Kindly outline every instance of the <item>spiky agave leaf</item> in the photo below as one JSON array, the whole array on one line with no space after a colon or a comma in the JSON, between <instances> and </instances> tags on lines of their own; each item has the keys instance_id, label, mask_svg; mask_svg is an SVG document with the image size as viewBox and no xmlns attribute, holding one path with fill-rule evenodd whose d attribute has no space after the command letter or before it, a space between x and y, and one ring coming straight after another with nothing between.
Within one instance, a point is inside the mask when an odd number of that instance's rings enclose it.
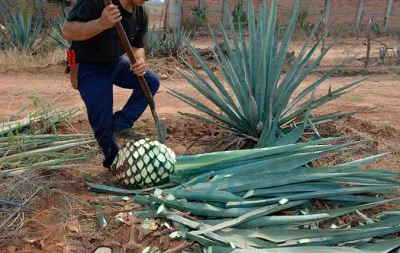
<instances>
[{"instance_id":1,"label":"spiky agave leaf","mask_svg":"<svg viewBox=\"0 0 400 253\"><path fill-rule=\"evenodd\" d=\"M161 35L160 31L157 31L155 25L154 25L147 31L146 36L146 53L154 57L154 50L158 47L156 46L160 46L161 40Z\"/></svg>"},{"instance_id":2,"label":"spiky agave leaf","mask_svg":"<svg viewBox=\"0 0 400 253\"><path fill-rule=\"evenodd\" d=\"M169 55L171 55L177 58L186 50L187 50L187 45L190 44L190 36L191 32L186 30L186 29L181 27L177 27L172 29L170 33L164 34L164 39L160 41L158 50L162 50Z\"/></svg>"},{"instance_id":3,"label":"spiky agave leaf","mask_svg":"<svg viewBox=\"0 0 400 253\"><path fill-rule=\"evenodd\" d=\"M323 34L315 44L310 45L321 22L320 20L284 76L283 71L285 60L295 27L299 12L300 0L295 1L293 13L286 28L281 42L279 42L281 30L275 28L277 24L277 16L278 0L273 0L269 11L267 11L266 1L262 0L257 23L254 7L250 0L249 8L248 37L240 23L237 31L231 17L230 22L231 41L228 36L228 32L219 20L219 30L223 38L224 50L222 49L218 40L210 28L215 44L218 65L223 75L222 79L216 75L206 61L202 59L195 49L191 45L187 46L194 55L207 75L209 80L205 78L194 68L189 65L189 74L181 73L186 80L219 109L222 113L216 113L214 109L196 99L176 90L172 91L172 94L191 106L212 118L216 125L222 124L241 140L246 137L250 142L256 142L257 147L273 146L293 143L299 140L308 126L317 133L316 125L334 120L346 115L340 113L322 116L324 121L319 120L315 123L307 117L310 110L317 108L347 93L365 79L351 83L322 97L316 99L310 98L312 92L347 63L352 59L347 59L301 91L298 95L294 97L294 91L298 89L304 80L315 68L337 40L333 41L320 55L312 59L314 54L327 34ZM196 116L195 118L209 122L211 120Z\"/></svg>"},{"instance_id":4,"label":"spiky agave leaf","mask_svg":"<svg viewBox=\"0 0 400 253\"><path fill-rule=\"evenodd\" d=\"M48 26L50 27L50 31L49 34L52 44L63 49L65 49L69 48L70 44L70 42L64 39L63 34L63 26L66 19L66 13L62 12L60 15L53 19L49 21Z\"/></svg>"}]
</instances>

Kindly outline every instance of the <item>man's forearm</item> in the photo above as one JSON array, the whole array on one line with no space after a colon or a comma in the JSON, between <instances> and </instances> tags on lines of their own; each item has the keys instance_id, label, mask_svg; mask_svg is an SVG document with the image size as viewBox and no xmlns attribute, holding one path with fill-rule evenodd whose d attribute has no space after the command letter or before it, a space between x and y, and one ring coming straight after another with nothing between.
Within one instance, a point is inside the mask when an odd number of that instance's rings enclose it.
<instances>
[{"instance_id":1,"label":"man's forearm","mask_svg":"<svg viewBox=\"0 0 400 253\"><path fill-rule=\"evenodd\" d=\"M75 21L71 22L67 22L64 24L63 31L63 35L66 40L81 41L87 40L97 35L105 30L101 24L100 19L96 19L88 22L79 22Z\"/></svg>"}]
</instances>

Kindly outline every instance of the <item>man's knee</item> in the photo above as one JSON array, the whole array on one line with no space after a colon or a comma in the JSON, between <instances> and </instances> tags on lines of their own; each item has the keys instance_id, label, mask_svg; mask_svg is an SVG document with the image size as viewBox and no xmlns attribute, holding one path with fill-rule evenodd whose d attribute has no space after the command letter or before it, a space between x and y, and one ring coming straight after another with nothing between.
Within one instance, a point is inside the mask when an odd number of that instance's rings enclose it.
<instances>
[{"instance_id":1,"label":"man's knee","mask_svg":"<svg viewBox=\"0 0 400 253\"><path fill-rule=\"evenodd\" d=\"M159 90L160 86L160 81L158 77L153 72L149 71L146 74L146 80L148 84L149 88L153 95Z\"/></svg>"}]
</instances>

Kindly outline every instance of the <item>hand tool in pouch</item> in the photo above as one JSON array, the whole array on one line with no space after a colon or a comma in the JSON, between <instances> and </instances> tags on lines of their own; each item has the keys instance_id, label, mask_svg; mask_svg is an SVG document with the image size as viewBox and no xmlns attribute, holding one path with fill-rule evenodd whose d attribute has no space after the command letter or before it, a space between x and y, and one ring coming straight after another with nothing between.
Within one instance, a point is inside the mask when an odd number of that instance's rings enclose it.
<instances>
[{"instance_id":1,"label":"hand tool in pouch","mask_svg":"<svg viewBox=\"0 0 400 253\"><path fill-rule=\"evenodd\" d=\"M148 102L152 114L156 124L157 134L158 139L161 143L165 143L167 135L167 129L165 121L159 119L155 109L155 103L152 95L149 89L147 82L143 76L136 76L139 82L142 90ZM120 21L115 25L119 37L131 63L133 64L136 63L136 59L132 49L125 31ZM111 0L104 0L105 6L113 4Z\"/></svg>"}]
</instances>

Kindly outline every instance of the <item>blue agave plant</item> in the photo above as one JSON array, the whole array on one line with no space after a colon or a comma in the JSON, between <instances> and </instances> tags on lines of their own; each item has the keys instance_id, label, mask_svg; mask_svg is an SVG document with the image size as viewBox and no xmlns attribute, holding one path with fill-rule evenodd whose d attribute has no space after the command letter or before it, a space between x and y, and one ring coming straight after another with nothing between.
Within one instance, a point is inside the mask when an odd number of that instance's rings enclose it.
<instances>
[{"instance_id":1,"label":"blue agave plant","mask_svg":"<svg viewBox=\"0 0 400 253\"><path fill-rule=\"evenodd\" d=\"M2 18L4 21L3 25L6 29L0 29L0 38L3 49L7 49L12 48L22 51L31 53L35 51L42 40L38 36L42 29L43 22L37 20L33 23L33 18L31 14L24 15L20 10L18 14L15 10L11 10L2 14Z\"/></svg>"},{"instance_id":2,"label":"blue agave plant","mask_svg":"<svg viewBox=\"0 0 400 253\"><path fill-rule=\"evenodd\" d=\"M209 79L204 78L197 70L188 64L189 73L181 73L186 80L222 112L217 114L214 109L196 99L176 90L171 91L173 95L208 116L184 113L187 116L214 124L230 133L225 139L227 143L236 144L240 147L249 143L261 147L283 145L297 142L303 135L307 127L318 133L316 126L320 124L332 121L347 115L340 112L313 118L309 117L310 111L347 93L364 79L357 81L316 99L312 95L315 89L352 59L347 59L314 82L301 90L298 95L294 95L294 91L298 89L307 76L311 73L338 39L329 44L321 54L312 58L323 40L328 34L323 34L312 46L312 40L317 31L322 18L315 27L285 74L284 67L289 47L296 25L300 9L300 0L295 1L294 9L289 21L283 33L277 24L277 14L278 0L273 0L268 12L266 2L263 0L259 9L258 22L256 20L255 9L252 2L249 3L249 15L246 32L240 21L237 30L230 16L230 29L231 39L228 38L228 32L219 20L219 31L223 39L224 51L211 28L210 31L215 42L217 63L222 74L222 78L216 75L206 61L202 59L195 49L191 45L187 46L195 56Z\"/></svg>"}]
</instances>

